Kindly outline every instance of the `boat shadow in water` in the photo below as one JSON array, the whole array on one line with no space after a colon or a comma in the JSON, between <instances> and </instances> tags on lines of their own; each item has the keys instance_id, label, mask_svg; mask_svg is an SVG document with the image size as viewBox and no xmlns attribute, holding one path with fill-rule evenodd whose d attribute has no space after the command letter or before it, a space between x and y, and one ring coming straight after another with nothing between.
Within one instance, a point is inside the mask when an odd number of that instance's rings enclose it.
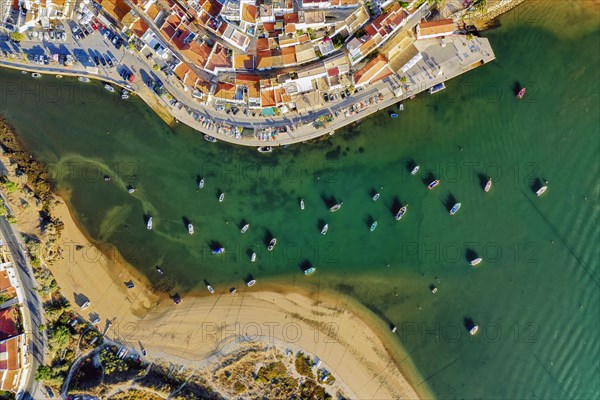
<instances>
[{"instance_id":1,"label":"boat shadow in water","mask_svg":"<svg viewBox=\"0 0 600 400\"><path fill-rule=\"evenodd\" d=\"M402 207L402 203L398 197L396 196L394 196L392 200L391 204L388 208L392 216L395 216L398 211Z\"/></svg>"},{"instance_id":2,"label":"boat shadow in water","mask_svg":"<svg viewBox=\"0 0 600 400\"><path fill-rule=\"evenodd\" d=\"M151 215L149 214L144 214L143 216L144 224L146 224L147 225L149 220L151 217Z\"/></svg>"},{"instance_id":3,"label":"boat shadow in water","mask_svg":"<svg viewBox=\"0 0 600 400\"><path fill-rule=\"evenodd\" d=\"M425 174L421 181L427 187L430 183L436 179L433 173L429 172Z\"/></svg>"},{"instance_id":4,"label":"boat shadow in water","mask_svg":"<svg viewBox=\"0 0 600 400\"><path fill-rule=\"evenodd\" d=\"M248 225L248 221L244 218L243 218L238 225L238 228L241 230L247 223Z\"/></svg>"},{"instance_id":5,"label":"boat shadow in water","mask_svg":"<svg viewBox=\"0 0 600 400\"><path fill-rule=\"evenodd\" d=\"M535 178L530 186L531 191L534 193L535 193L541 188L547 184L547 180L538 178Z\"/></svg>"},{"instance_id":6,"label":"boat shadow in water","mask_svg":"<svg viewBox=\"0 0 600 400\"><path fill-rule=\"evenodd\" d=\"M211 240L208 244L209 247L211 251L213 251L223 247L220 242L213 240Z\"/></svg>"},{"instance_id":7,"label":"boat shadow in water","mask_svg":"<svg viewBox=\"0 0 600 400\"><path fill-rule=\"evenodd\" d=\"M474 320L470 317L464 317L463 322L464 326L468 332L475 326L475 324Z\"/></svg>"},{"instance_id":8,"label":"boat shadow in water","mask_svg":"<svg viewBox=\"0 0 600 400\"><path fill-rule=\"evenodd\" d=\"M489 179L489 177L485 175L480 173L479 175L478 173L479 184L482 190L485 190L485 188Z\"/></svg>"},{"instance_id":9,"label":"boat shadow in water","mask_svg":"<svg viewBox=\"0 0 600 400\"><path fill-rule=\"evenodd\" d=\"M518 80L513 83L512 89L514 97L515 96L517 96L520 91L523 87Z\"/></svg>"},{"instance_id":10,"label":"boat shadow in water","mask_svg":"<svg viewBox=\"0 0 600 400\"><path fill-rule=\"evenodd\" d=\"M446 211L450 212L452 208L457 202L456 198L451 194L448 194L448 195L444 201L442 202L446 209Z\"/></svg>"},{"instance_id":11,"label":"boat shadow in water","mask_svg":"<svg viewBox=\"0 0 600 400\"><path fill-rule=\"evenodd\" d=\"M325 194L321 194L321 198L328 209L329 208L333 207L335 204L339 204L334 196L329 196Z\"/></svg>"},{"instance_id":12,"label":"boat shadow in water","mask_svg":"<svg viewBox=\"0 0 600 400\"><path fill-rule=\"evenodd\" d=\"M248 274L244 279L246 285L250 282L255 279L252 274Z\"/></svg>"},{"instance_id":13,"label":"boat shadow in water","mask_svg":"<svg viewBox=\"0 0 600 400\"><path fill-rule=\"evenodd\" d=\"M210 282L206 279L204 279L203 282L205 286L206 286L210 285Z\"/></svg>"},{"instance_id":14,"label":"boat shadow in water","mask_svg":"<svg viewBox=\"0 0 600 400\"><path fill-rule=\"evenodd\" d=\"M372 215L368 215L366 219L364 221L367 227L370 229L372 225L375 221L375 219Z\"/></svg>"},{"instance_id":15,"label":"boat shadow in water","mask_svg":"<svg viewBox=\"0 0 600 400\"><path fill-rule=\"evenodd\" d=\"M411 173L413 170L417 165L416 161L413 159L409 159L406 164L406 168L407 172Z\"/></svg>"},{"instance_id":16,"label":"boat shadow in water","mask_svg":"<svg viewBox=\"0 0 600 400\"><path fill-rule=\"evenodd\" d=\"M319 219L317 222L317 228L320 233L321 231L326 224L326 221L323 219Z\"/></svg>"},{"instance_id":17,"label":"boat shadow in water","mask_svg":"<svg viewBox=\"0 0 600 400\"><path fill-rule=\"evenodd\" d=\"M182 217L183 224L186 230L188 229L188 225L192 222L185 216Z\"/></svg>"},{"instance_id":18,"label":"boat shadow in water","mask_svg":"<svg viewBox=\"0 0 600 400\"><path fill-rule=\"evenodd\" d=\"M468 262L470 263L471 261L479 257L475 250L471 249L467 249L465 253L465 257L467 261Z\"/></svg>"},{"instance_id":19,"label":"boat shadow in water","mask_svg":"<svg viewBox=\"0 0 600 400\"><path fill-rule=\"evenodd\" d=\"M311 268L311 264L308 259L303 259L299 265L300 270L303 272L304 272L310 268Z\"/></svg>"},{"instance_id":20,"label":"boat shadow in water","mask_svg":"<svg viewBox=\"0 0 600 400\"><path fill-rule=\"evenodd\" d=\"M265 232L264 236L263 234L263 242L265 246L268 246L270 242L274 237L273 233L269 230L267 229Z\"/></svg>"}]
</instances>

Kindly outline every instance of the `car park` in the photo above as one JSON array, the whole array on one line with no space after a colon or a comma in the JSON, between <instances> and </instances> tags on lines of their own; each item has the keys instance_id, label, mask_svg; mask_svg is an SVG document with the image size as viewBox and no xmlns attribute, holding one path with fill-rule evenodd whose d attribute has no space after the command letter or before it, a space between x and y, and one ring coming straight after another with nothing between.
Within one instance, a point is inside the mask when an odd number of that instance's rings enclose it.
<instances>
[{"instance_id":1,"label":"car park","mask_svg":"<svg viewBox=\"0 0 600 400\"><path fill-rule=\"evenodd\" d=\"M98 56L95 56L93 57L95 65L98 66L100 65L100 62Z\"/></svg>"}]
</instances>

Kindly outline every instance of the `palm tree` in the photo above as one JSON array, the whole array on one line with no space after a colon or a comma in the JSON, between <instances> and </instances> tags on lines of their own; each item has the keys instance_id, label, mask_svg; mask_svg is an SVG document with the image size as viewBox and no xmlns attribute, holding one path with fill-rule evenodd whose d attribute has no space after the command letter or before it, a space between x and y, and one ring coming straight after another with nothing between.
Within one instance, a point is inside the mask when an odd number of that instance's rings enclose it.
<instances>
[{"instance_id":1,"label":"palm tree","mask_svg":"<svg viewBox=\"0 0 600 400\"><path fill-rule=\"evenodd\" d=\"M402 84L405 84L407 81L407 77L405 76L401 76L400 79L399 79Z\"/></svg>"}]
</instances>

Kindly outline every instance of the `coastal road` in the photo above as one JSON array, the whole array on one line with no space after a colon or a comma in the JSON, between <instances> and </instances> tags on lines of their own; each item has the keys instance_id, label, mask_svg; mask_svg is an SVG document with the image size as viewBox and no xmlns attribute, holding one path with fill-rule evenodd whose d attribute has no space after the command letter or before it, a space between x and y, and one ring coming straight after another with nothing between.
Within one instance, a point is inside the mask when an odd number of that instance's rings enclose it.
<instances>
[{"instance_id":1,"label":"coastal road","mask_svg":"<svg viewBox=\"0 0 600 400\"><path fill-rule=\"evenodd\" d=\"M46 351L46 342L43 334L39 333L39 326L44 324L44 315L42 303L35 288L37 284L27 257L24 244L20 235L4 217L0 217L0 234L4 244L10 252L14 269L21 286L24 297L24 303L22 309L24 317L28 354L27 356L29 363L26 367L25 385L17 399L21 400L45 399L47 395L40 384L34 379L38 366L44 363Z\"/></svg>"}]
</instances>

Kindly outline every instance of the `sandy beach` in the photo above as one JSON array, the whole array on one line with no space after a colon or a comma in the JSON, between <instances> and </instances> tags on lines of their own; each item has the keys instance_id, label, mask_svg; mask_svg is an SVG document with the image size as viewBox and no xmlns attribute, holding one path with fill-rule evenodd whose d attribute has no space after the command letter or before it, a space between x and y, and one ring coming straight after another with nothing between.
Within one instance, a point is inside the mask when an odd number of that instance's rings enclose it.
<instances>
[{"instance_id":1,"label":"sandy beach","mask_svg":"<svg viewBox=\"0 0 600 400\"><path fill-rule=\"evenodd\" d=\"M296 287L292 292L279 285L240 287L233 297L226 288L211 295L185 296L179 305L175 305L167 295L152 295L148 282L131 268L120 262L117 255L108 257L93 246L77 226L63 200L56 200L53 213L65 223L60 241L63 249L62 258L51 268L65 296L72 301L83 296L91 301L91 306L82 313L85 317L97 314L101 317L100 330L108 326L107 336L135 348L142 346L148 353L149 358L158 358L198 368L205 366L206 360L218 355L224 349L253 339L295 351L300 348L317 357L334 373L348 396L362 399L415 398L429 396L414 390L386 349L395 340L391 332L378 332L357 316L359 306L348 298L334 299L320 292L316 301L310 293L301 293ZM413 366L404 361L400 368L407 371L414 370ZM123 282L133 279L134 289L127 289Z\"/></svg>"}]
</instances>

